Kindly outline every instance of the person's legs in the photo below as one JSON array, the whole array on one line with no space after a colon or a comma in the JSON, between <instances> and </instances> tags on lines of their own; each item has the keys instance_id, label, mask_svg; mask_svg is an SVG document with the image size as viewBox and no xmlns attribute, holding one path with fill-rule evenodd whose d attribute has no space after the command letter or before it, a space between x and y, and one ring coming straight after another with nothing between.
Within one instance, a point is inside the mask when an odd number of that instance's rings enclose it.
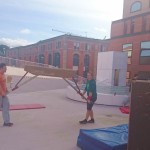
<instances>
[{"instance_id":1,"label":"person's legs","mask_svg":"<svg viewBox=\"0 0 150 150\"><path fill-rule=\"evenodd\" d=\"M86 118L85 118L87 121L90 116L90 110L87 110L86 114Z\"/></svg>"},{"instance_id":2,"label":"person's legs","mask_svg":"<svg viewBox=\"0 0 150 150\"><path fill-rule=\"evenodd\" d=\"M86 124L87 122L92 123L94 123L93 112L92 108L94 103L87 103L87 110L85 119L81 121L78 122L81 124ZM91 120L88 121L88 120L90 116Z\"/></svg>"},{"instance_id":3,"label":"person's legs","mask_svg":"<svg viewBox=\"0 0 150 150\"><path fill-rule=\"evenodd\" d=\"M93 119L94 119L94 116L92 108L90 111L90 118Z\"/></svg>"},{"instance_id":4,"label":"person's legs","mask_svg":"<svg viewBox=\"0 0 150 150\"><path fill-rule=\"evenodd\" d=\"M95 122L94 119L93 110L91 109L90 113L90 117L91 119L86 122L88 123L94 123Z\"/></svg>"},{"instance_id":5,"label":"person's legs","mask_svg":"<svg viewBox=\"0 0 150 150\"><path fill-rule=\"evenodd\" d=\"M89 116L91 119L86 122L88 123L94 123L94 116L92 108L94 104L93 100L89 105L88 110L89 108Z\"/></svg>"},{"instance_id":6,"label":"person's legs","mask_svg":"<svg viewBox=\"0 0 150 150\"><path fill-rule=\"evenodd\" d=\"M10 106L8 97L7 96L3 96L2 99L2 114L4 122L4 123L8 124L6 123L10 123L10 119L9 110L9 106Z\"/></svg>"},{"instance_id":7,"label":"person's legs","mask_svg":"<svg viewBox=\"0 0 150 150\"><path fill-rule=\"evenodd\" d=\"M2 110L2 96L0 96L0 110Z\"/></svg>"}]
</instances>

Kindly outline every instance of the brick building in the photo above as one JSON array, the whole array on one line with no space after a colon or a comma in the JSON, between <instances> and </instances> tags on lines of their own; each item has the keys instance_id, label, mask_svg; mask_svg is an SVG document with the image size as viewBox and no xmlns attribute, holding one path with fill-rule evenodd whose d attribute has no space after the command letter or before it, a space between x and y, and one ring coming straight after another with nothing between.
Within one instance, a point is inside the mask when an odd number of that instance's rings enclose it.
<instances>
[{"instance_id":1,"label":"brick building","mask_svg":"<svg viewBox=\"0 0 150 150\"><path fill-rule=\"evenodd\" d=\"M123 14L123 18L119 20L113 21L111 25L111 35L110 39L105 40L101 40L83 37L68 35L64 35L45 40L40 41L32 45L25 46L21 47L13 48L8 51L7 52L6 56L23 60L31 61L41 63L47 64L62 68L74 69L78 70L79 75L86 76L86 72L91 69L96 77L97 63L97 53L101 51L122 51L128 53L128 58L127 81L131 78L136 74L150 74L150 0L124 0Z\"/></svg>"},{"instance_id":2,"label":"brick building","mask_svg":"<svg viewBox=\"0 0 150 150\"><path fill-rule=\"evenodd\" d=\"M150 0L124 0L123 14L123 18L120 20L113 21L111 27L111 38L109 43L108 50L119 51L123 51L128 53L128 62L127 79L131 78L136 74L146 74L144 73L150 74Z\"/></svg>"},{"instance_id":3,"label":"brick building","mask_svg":"<svg viewBox=\"0 0 150 150\"><path fill-rule=\"evenodd\" d=\"M91 70L94 74L96 77L97 59L97 55L99 51L105 51L107 48L107 41L102 41L97 39L75 36L65 34L65 35L60 36L40 41L37 43L31 45L18 47L13 48L8 51L7 52L7 56L12 58L17 59L35 62L44 64L53 65L53 66L61 68L74 69L78 70L78 74L86 77L87 70Z\"/></svg>"}]
</instances>

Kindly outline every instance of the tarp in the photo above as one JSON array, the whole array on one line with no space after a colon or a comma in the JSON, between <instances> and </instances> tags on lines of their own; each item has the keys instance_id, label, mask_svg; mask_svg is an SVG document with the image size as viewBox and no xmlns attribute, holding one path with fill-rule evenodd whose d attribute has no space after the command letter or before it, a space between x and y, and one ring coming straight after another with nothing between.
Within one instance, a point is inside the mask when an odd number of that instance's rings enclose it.
<instances>
[{"instance_id":1,"label":"tarp","mask_svg":"<svg viewBox=\"0 0 150 150\"><path fill-rule=\"evenodd\" d=\"M125 107L121 107L119 108L122 113L129 114L130 112L130 108L127 106L123 106Z\"/></svg>"},{"instance_id":2,"label":"tarp","mask_svg":"<svg viewBox=\"0 0 150 150\"><path fill-rule=\"evenodd\" d=\"M83 150L125 150L127 149L128 133L128 126L127 124L123 124L123 125L114 126L114 127L105 128L93 129L89 130L85 129L80 129L79 135L77 141L77 145Z\"/></svg>"}]
</instances>

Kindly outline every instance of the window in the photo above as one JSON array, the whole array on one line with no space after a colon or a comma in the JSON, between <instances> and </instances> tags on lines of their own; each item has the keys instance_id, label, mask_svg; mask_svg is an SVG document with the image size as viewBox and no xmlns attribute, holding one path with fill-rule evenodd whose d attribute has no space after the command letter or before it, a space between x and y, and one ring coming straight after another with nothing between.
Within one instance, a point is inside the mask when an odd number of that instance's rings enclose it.
<instances>
[{"instance_id":1,"label":"window","mask_svg":"<svg viewBox=\"0 0 150 150\"><path fill-rule=\"evenodd\" d=\"M100 52L102 52L106 51L106 47L104 45L100 45Z\"/></svg>"},{"instance_id":2,"label":"window","mask_svg":"<svg viewBox=\"0 0 150 150\"><path fill-rule=\"evenodd\" d=\"M127 34L127 23L125 21L124 26L124 34Z\"/></svg>"},{"instance_id":3,"label":"window","mask_svg":"<svg viewBox=\"0 0 150 150\"><path fill-rule=\"evenodd\" d=\"M131 12L135 12L141 10L142 5L141 2L137 1L135 2L131 5Z\"/></svg>"},{"instance_id":4,"label":"window","mask_svg":"<svg viewBox=\"0 0 150 150\"><path fill-rule=\"evenodd\" d=\"M39 63L44 64L45 62L45 56L42 54L40 54L39 57Z\"/></svg>"},{"instance_id":5,"label":"window","mask_svg":"<svg viewBox=\"0 0 150 150\"><path fill-rule=\"evenodd\" d=\"M57 53L54 53L53 66L60 68L60 55L57 51Z\"/></svg>"},{"instance_id":6,"label":"window","mask_svg":"<svg viewBox=\"0 0 150 150\"><path fill-rule=\"evenodd\" d=\"M90 46L87 42L85 45L85 50L90 50Z\"/></svg>"},{"instance_id":7,"label":"window","mask_svg":"<svg viewBox=\"0 0 150 150\"><path fill-rule=\"evenodd\" d=\"M140 60L140 64L145 65L150 65L150 41L146 41L148 42L141 42L141 47Z\"/></svg>"},{"instance_id":8,"label":"window","mask_svg":"<svg viewBox=\"0 0 150 150\"><path fill-rule=\"evenodd\" d=\"M150 57L150 50L142 50L141 52L141 56L146 56Z\"/></svg>"},{"instance_id":9,"label":"window","mask_svg":"<svg viewBox=\"0 0 150 150\"><path fill-rule=\"evenodd\" d=\"M84 66L89 67L90 58L89 55L85 55L84 60Z\"/></svg>"},{"instance_id":10,"label":"window","mask_svg":"<svg viewBox=\"0 0 150 150\"><path fill-rule=\"evenodd\" d=\"M50 53L48 56L48 64L51 65L52 65L52 55Z\"/></svg>"},{"instance_id":11,"label":"window","mask_svg":"<svg viewBox=\"0 0 150 150\"><path fill-rule=\"evenodd\" d=\"M124 44L123 47L123 52L127 52L128 56L128 64L131 64L132 50L132 44Z\"/></svg>"},{"instance_id":12,"label":"window","mask_svg":"<svg viewBox=\"0 0 150 150\"><path fill-rule=\"evenodd\" d=\"M130 85L130 74L131 74L128 70L126 73L126 81L127 85Z\"/></svg>"},{"instance_id":13,"label":"window","mask_svg":"<svg viewBox=\"0 0 150 150\"><path fill-rule=\"evenodd\" d=\"M128 64L131 64L131 57L128 57Z\"/></svg>"},{"instance_id":14,"label":"window","mask_svg":"<svg viewBox=\"0 0 150 150\"><path fill-rule=\"evenodd\" d=\"M147 18L145 17L143 17L142 30L142 31L146 31Z\"/></svg>"},{"instance_id":15,"label":"window","mask_svg":"<svg viewBox=\"0 0 150 150\"><path fill-rule=\"evenodd\" d=\"M126 78L129 79L130 77L130 72L126 72Z\"/></svg>"},{"instance_id":16,"label":"window","mask_svg":"<svg viewBox=\"0 0 150 150\"><path fill-rule=\"evenodd\" d=\"M48 50L52 50L52 43L51 43L49 44L48 45Z\"/></svg>"},{"instance_id":17,"label":"window","mask_svg":"<svg viewBox=\"0 0 150 150\"><path fill-rule=\"evenodd\" d=\"M130 33L133 34L134 33L134 29L135 23L133 20L131 23L131 29Z\"/></svg>"},{"instance_id":18,"label":"window","mask_svg":"<svg viewBox=\"0 0 150 150\"><path fill-rule=\"evenodd\" d=\"M62 42L58 41L56 43L56 49L62 48L61 47L61 43Z\"/></svg>"},{"instance_id":19,"label":"window","mask_svg":"<svg viewBox=\"0 0 150 150\"><path fill-rule=\"evenodd\" d=\"M78 54L74 54L73 59L73 66L79 66L79 55Z\"/></svg>"},{"instance_id":20,"label":"window","mask_svg":"<svg viewBox=\"0 0 150 150\"><path fill-rule=\"evenodd\" d=\"M80 45L79 42L74 42L74 50L79 50Z\"/></svg>"},{"instance_id":21,"label":"window","mask_svg":"<svg viewBox=\"0 0 150 150\"><path fill-rule=\"evenodd\" d=\"M41 50L42 52L45 51L45 45L41 45Z\"/></svg>"}]
</instances>

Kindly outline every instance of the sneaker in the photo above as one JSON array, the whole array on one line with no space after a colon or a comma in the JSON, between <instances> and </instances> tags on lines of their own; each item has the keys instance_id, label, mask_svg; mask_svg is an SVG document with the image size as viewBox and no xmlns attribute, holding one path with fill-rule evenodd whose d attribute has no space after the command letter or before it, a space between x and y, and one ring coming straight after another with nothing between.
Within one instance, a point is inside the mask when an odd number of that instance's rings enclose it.
<instances>
[{"instance_id":1,"label":"sneaker","mask_svg":"<svg viewBox=\"0 0 150 150\"><path fill-rule=\"evenodd\" d=\"M8 127L14 126L13 125L13 123L4 123L3 126Z\"/></svg>"},{"instance_id":2,"label":"sneaker","mask_svg":"<svg viewBox=\"0 0 150 150\"><path fill-rule=\"evenodd\" d=\"M81 124L86 124L87 122L87 120L85 119L81 121L78 122Z\"/></svg>"},{"instance_id":3,"label":"sneaker","mask_svg":"<svg viewBox=\"0 0 150 150\"><path fill-rule=\"evenodd\" d=\"M94 119L90 119L92 120L87 121L87 123L94 123L95 122Z\"/></svg>"}]
</instances>

